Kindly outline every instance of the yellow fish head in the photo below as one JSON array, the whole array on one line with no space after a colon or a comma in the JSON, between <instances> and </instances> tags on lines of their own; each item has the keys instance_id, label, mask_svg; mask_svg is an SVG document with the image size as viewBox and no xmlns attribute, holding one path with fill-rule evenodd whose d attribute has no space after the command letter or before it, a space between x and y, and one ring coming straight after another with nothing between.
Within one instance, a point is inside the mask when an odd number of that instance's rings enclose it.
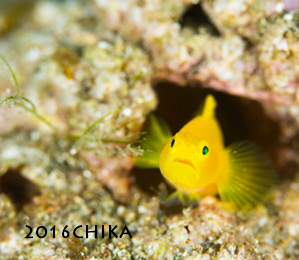
<instances>
[{"instance_id":1,"label":"yellow fish head","mask_svg":"<svg viewBox=\"0 0 299 260\"><path fill-rule=\"evenodd\" d=\"M170 139L163 149L160 156L160 169L164 177L179 190L189 192L198 192L202 188L209 184L213 183L219 171L218 166L219 154L212 148L207 140L203 139L193 140L195 139L180 132Z\"/></svg>"}]
</instances>

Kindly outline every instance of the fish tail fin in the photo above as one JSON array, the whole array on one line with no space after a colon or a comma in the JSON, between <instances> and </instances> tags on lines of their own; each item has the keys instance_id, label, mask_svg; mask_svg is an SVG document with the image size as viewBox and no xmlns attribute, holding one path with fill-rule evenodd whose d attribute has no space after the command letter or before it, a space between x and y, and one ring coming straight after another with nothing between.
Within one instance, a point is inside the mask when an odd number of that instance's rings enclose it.
<instances>
[{"instance_id":1,"label":"fish tail fin","mask_svg":"<svg viewBox=\"0 0 299 260\"><path fill-rule=\"evenodd\" d=\"M154 115L150 115L146 132L144 139L141 143L141 147L144 152L142 156L132 157L132 161L136 166L144 168L159 168L160 153L168 141L172 136L170 129L164 121L155 117Z\"/></svg>"},{"instance_id":2,"label":"fish tail fin","mask_svg":"<svg viewBox=\"0 0 299 260\"><path fill-rule=\"evenodd\" d=\"M226 177L218 184L219 193L221 200L238 210L247 210L255 206L262 201L267 193L273 185L278 183L278 176L273 164L266 154L265 154L255 145L248 141L232 143L226 150L228 157L228 165L229 170Z\"/></svg>"},{"instance_id":3,"label":"fish tail fin","mask_svg":"<svg viewBox=\"0 0 299 260\"><path fill-rule=\"evenodd\" d=\"M217 102L213 95L209 94L210 95L207 95L206 99L205 99L203 111L202 115L205 116L214 117L215 115L215 110L217 106Z\"/></svg>"}]
</instances>

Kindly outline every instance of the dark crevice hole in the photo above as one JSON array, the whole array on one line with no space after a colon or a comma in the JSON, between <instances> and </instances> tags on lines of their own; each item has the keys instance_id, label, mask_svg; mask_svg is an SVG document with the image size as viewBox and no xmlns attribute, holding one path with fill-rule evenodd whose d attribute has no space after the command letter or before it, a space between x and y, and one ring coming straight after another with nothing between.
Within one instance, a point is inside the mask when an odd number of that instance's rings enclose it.
<instances>
[{"instance_id":1,"label":"dark crevice hole","mask_svg":"<svg viewBox=\"0 0 299 260\"><path fill-rule=\"evenodd\" d=\"M21 175L20 169L14 169L10 168L5 174L0 177L0 192L1 192L7 195L11 200L15 206L17 211L21 210L24 205L31 202L34 196L38 195L41 193L39 188L35 183Z\"/></svg>"},{"instance_id":2,"label":"dark crevice hole","mask_svg":"<svg viewBox=\"0 0 299 260\"><path fill-rule=\"evenodd\" d=\"M227 146L236 141L249 140L255 143L271 157L274 162L277 162L277 155L280 144L278 139L281 135L281 130L278 123L266 115L263 108L259 102L249 99L233 96L222 92L214 91L210 89L197 87L179 87L173 84L166 82L160 82L155 85L155 89L158 95L159 101L159 105L154 114L166 121L173 133L174 134L191 119L192 119L198 109L203 103L207 94L213 94L217 101L218 105L216 111L216 115L222 129L225 140L225 145ZM137 185L144 191L153 195L153 190L158 190L158 185L164 181L159 169L144 169L135 167L132 172L135 178Z\"/></svg>"},{"instance_id":3,"label":"dark crevice hole","mask_svg":"<svg viewBox=\"0 0 299 260\"><path fill-rule=\"evenodd\" d=\"M203 9L200 3L197 3L199 4L189 6L183 14L179 22L182 27L187 27L192 28L196 30L200 27L205 27L212 35L216 36L220 36L220 33L216 26L212 23L210 19Z\"/></svg>"}]
</instances>

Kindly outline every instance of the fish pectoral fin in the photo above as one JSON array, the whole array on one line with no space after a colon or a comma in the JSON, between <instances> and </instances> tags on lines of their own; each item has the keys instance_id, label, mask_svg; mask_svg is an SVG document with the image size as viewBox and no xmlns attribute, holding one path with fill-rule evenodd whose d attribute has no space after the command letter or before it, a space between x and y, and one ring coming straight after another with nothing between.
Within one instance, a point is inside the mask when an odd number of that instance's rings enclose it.
<instances>
[{"instance_id":1,"label":"fish pectoral fin","mask_svg":"<svg viewBox=\"0 0 299 260\"><path fill-rule=\"evenodd\" d=\"M132 161L136 166L144 168L159 168L160 154L163 148L167 143L172 136L171 132L166 123L162 120L157 118L153 115L150 115L149 117L146 133L144 139L141 143L141 147L144 152L142 156L132 157Z\"/></svg>"},{"instance_id":2,"label":"fish pectoral fin","mask_svg":"<svg viewBox=\"0 0 299 260\"><path fill-rule=\"evenodd\" d=\"M218 187L221 200L225 203L229 203L234 209L241 210L247 210L255 206L262 201L273 185L278 183L278 176L273 164L266 154L265 154L256 146L248 141L234 143L226 149L228 154L229 170L224 176L223 180L219 182Z\"/></svg>"}]
</instances>

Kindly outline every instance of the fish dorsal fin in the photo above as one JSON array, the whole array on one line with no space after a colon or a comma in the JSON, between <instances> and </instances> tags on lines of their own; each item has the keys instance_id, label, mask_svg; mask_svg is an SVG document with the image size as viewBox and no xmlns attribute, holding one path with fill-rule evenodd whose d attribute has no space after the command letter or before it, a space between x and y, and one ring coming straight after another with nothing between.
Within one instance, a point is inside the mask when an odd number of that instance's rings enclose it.
<instances>
[{"instance_id":1,"label":"fish dorsal fin","mask_svg":"<svg viewBox=\"0 0 299 260\"><path fill-rule=\"evenodd\" d=\"M203 116L214 117L215 115L215 110L217 106L217 103L213 95L210 94L206 97L203 110L202 114Z\"/></svg>"},{"instance_id":2,"label":"fish dorsal fin","mask_svg":"<svg viewBox=\"0 0 299 260\"><path fill-rule=\"evenodd\" d=\"M193 115L193 119L194 118L198 116L215 116L215 110L217 106L217 102L212 94L208 94L210 95L207 95L204 101L200 103L199 107L198 107Z\"/></svg>"},{"instance_id":3,"label":"fish dorsal fin","mask_svg":"<svg viewBox=\"0 0 299 260\"><path fill-rule=\"evenodd\" d=\"M133 157L132 161L136 166L144 168L159 168L160 155L162 150L172 136L171 132L169 128L165 122L161 119L156 118L154 115L150 115L146 132L144 139L141 143L141 147L144 151L143 156Z\"/></svg>"},{"instance_id":4,"label":"fish dorsal fin","mask_svg":"<svg viewBox=\"0 0 299 260\"><path fill-rule=\"evenodd\" d=\"M226 179L219 183L219 193L222 200L230 204L235 209L244 211L253 207L260 203L272 186L278 182L278 176L271 160L255 145L248 141L232 143L226 150L228 154L229 165Z\"/></svg>"}]
</instances>

